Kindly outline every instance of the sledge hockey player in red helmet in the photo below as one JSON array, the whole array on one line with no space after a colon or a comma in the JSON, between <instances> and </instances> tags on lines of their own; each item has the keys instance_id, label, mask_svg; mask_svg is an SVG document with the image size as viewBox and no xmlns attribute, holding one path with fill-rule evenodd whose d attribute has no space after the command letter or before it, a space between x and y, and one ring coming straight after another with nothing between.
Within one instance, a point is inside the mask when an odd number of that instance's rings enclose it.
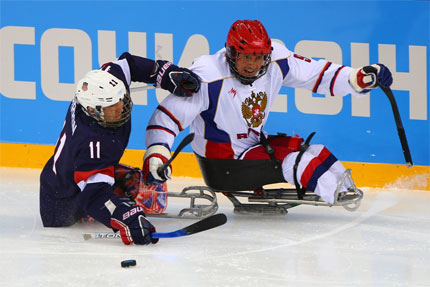
<instances>
[{"instance_id":1,"label":"sledge hockey player in red helmet","mask_svg":"<svg viewBox=\"0 0 430 287\"><path fill-rule=\"evenodd\" d=\"M250 84L265 74L271 61L271 56L272 48L271 41L263 25L257 20L252 21L248 20L238 21L232 25L228 34L226 45L226 56L232 73L245 85Z\"/></svg>"},{"instance_id":2,"label":"sledge hockey player in red helmet","mask_svg":"<svg viewBox=\"0 0 430 287\"><path fill-rule=\"evenodd\" d=\"M351 94L358 97L377 87L377 81L384 86L390 86L393 79L388 68L381 63L356 69L334 63L321 59L315 60L296 54L280 43L272 41L262 23L257 20L238 20L231 25L225 46L213 55L205 55L195 59L191 68L202 80L201 89L190 98L183 98L168 96L159 106L150 120L146 132L146 144L148 148L144 158L149 159L156 156L163 160L157 165L152 165L147 172L159 180L165 180L169 177L159 177L155 171L169 158L161 158L167 154L177 135L188 126L195 135L192 146L198 158L210 161L211 159L262 160L276 159L280 162L282 181L294 184L300 189L314 193L325 203L333 204L339 196L350 188L351 184L345 181L341 184L340 193L336 192L337 186L345 172L345 168L325 146L318 144L304 145L304 140L298 136L270 136L264 131L270 111L282 86L307 89L316 93L340 96ZM254 176L269 179L270 175L267 170L234 182L239 187L240 183L252 180ZM222 185L224 179L214 180Z\"/></svg>"}]
</instances>

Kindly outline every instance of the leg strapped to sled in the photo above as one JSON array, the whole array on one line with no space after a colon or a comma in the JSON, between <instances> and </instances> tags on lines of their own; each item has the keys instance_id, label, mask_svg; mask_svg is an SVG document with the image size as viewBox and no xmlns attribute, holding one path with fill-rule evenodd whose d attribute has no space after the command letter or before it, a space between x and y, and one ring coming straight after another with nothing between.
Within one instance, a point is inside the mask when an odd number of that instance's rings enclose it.
<instances>
[{"instance_id":1,"label":"leg strapped to sled","mask_svg":"<svg viewBox=\"0 0 430 287\"><path fill-rule=\"evenodd\" d=\"M319 206L342 206L349 211L355 211L359 207L364 193L354 185L351 174L351 170L347 168L338 184L335 193L335 200L333 204L331 204L321 200L319 196L311 192L305 193L300 200L296 190L297 189L271 189L263 190L263 196L258 196L248 197L249 202L274 203L283 203L291 205L291 207L303 204ZM341 192L341 189L345 181L349 182L351 186L346 192Z\"/></svg>"},{"instance_id":2,"label":"leg strapped to sled","mask_svg":"<svg viewBox=\"0 0 430 287\"><path fill-rule=\"evenodd\" d=\"M334 204L330 204L322 200L319 196L312 192L298 192L297 188L284 188L266 189L262 187L268 184L285 182L282 174L281 163L277 160L273 159L269 160L244 160L222 159L209 159L201 157L196 154L205 182L211 191L223 193L233 204L235 213L285 214L287 213L287 209L302 204L320 206L341 206L350 211L356 210L359 206L364 193L354 185L352 178L350 169L346 170L337 185ZM351 186L346 192L341 189L345 182L347 186ZM243 198L247 199L249 203L244 203L238 199ZM192 187L198 190L203 187Z\"/></svg>"}]
</instances>

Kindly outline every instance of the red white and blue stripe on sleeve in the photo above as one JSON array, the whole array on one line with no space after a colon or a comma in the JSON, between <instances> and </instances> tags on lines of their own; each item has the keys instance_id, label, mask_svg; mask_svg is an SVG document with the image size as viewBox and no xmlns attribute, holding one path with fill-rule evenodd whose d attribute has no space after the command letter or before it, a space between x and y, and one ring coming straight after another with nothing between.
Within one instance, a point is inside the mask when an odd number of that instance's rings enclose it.
<instances>
[{"instance_id":1,"label":"red white and blue stripe on sleeve","mask_svg":"<svg viewBox=\"0 0 430 287\"><path fill-rule=\"evenodd\" d=\"M176 137L179 132L183 130L183 128L181 122L166 108L160 105L156 108L156 110L154 114L154 118L158 118L160 120L155 121L151 121L147 127L146 131L153 130L158 130L163 131L175 137ZM156 122L157 124L154 123Z\"/></svg>"},{"instance_id":2,"label":"red white and blue stripe on sleeve","mask_svg":"<svg viewBox=\"0 0 430 287\"><path fill-rule=\"evenodd\" d=\"M74 180L82 192L84 190L87 184L96 183L106 183L112 186L115 182L114 173L114 166L110 166L103 169L99 169L88 171L75 171L74 176Z\"/></svg>"},{"instance_id":3,"label":"red white and blue stripe on sleeve","mask_svg":"<svg viewBox=\"0 0 430 287\"><path fill-rule=\"evenodd\" d=\"M331 62L327 62L321 71L315 84L312 90L312 92L317 93L318 91L318 89L327 70L329 69L332 64ZM331 77L332 77L330 81L329 87L330 93L331 96L335 96L334 91L334 86L339 73L345 66L339 66L334 73Z\"/></svg>"},{"instance_id":4,"label":"red white and blue stripe on sleeve","mask_svg":"<svg viewBox=\"0 0 430 287\"><path fill-rule=\"evenodd\" d=\"M323 60L316 60L304 58L300 56L294 57L288 59L290 68L284 82L285 85L295 88L304 88L316 93L334 96L344 96L354 92L349 83L349 75L352 69L352 68ZM279 63L283 61L278 61Z\"/></svg>"}]
</instances>

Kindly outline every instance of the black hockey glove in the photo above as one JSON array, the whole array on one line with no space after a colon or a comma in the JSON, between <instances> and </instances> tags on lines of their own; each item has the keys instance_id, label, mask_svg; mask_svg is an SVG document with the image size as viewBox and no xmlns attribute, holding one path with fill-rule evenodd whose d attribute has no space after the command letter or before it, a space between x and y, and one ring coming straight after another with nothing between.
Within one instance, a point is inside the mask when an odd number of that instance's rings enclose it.
<instances>
[{"instance_id":1,"label":"black hockey glove","mask_svg":"<svg viewBox=\"0 0 430 287\"><path fill-rule=\"evenodd\" d=\"M387 87L391 86L393 80L392 75L389 69L385 65L381 64L374 64L370 66L365 66L355 70L351 73L350 78L350 84L357 92L362 93L367 93L371 89L377 88L378 81L382 86Z\"/></svg>"},{"instance_id":2,"label":"black hockey glove","mask_svg":"<svg viewBox=\"0 0 430 287\"><path fill-rule=\"evenodd\" d=\"M158 239L153 239L151 234L156 231L154 226L146 219L142 207L136 205L132 205L125 203L121 203L120 205L116 206L112 203L114 210L110 222L111 226L115 231L119 230L123 243L127 245L134 244L138 244L140 245L153 243L154 244L158 242Z\"/></svg>"},{"instance_id":3,"label":"black hockey glove","mask_svg":"<svg viewBox=\"0 0 430 287\"><path fill-rule=\"evenodd\" d=\"M189 97L200 90L200 79L196 74L189 70L185 68L181 68L175 65L170 62L162 60L157 60L155 66L153 73L152 72L151 77L155 77L155 87L160 88L160 87L169 91L177 96L184 97Z\"/></svg>"}]
</instances>

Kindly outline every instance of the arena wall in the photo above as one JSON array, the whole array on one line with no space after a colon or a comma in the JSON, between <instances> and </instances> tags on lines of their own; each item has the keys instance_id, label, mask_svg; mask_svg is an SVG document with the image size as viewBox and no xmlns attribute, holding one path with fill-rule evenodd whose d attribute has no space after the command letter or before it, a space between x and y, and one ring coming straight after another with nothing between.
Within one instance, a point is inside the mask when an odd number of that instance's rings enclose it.
<instances>
[{"instance_id":1,"label":"arena wall","mask_svg":"<svg viewBox=\"0 0 430 287\"><path fill-rule=\"evenodd\" d=\"M65 113L74 93L75 83L89 70L116 59L124 50L149 58L163 58L183 66L190 66L195 57L215 52L223 47L229 27L236 19L258 19L263 23L274 41L279 41L298 54L311 58L324 58L333 62L355 67L381 62L387 65L393 73L394 83L392 88L398 104L415 166L406 168L390 104L386 96L379 89L362 98L326 96L288 87L282 88L275 104L271 109L269 124L264 128L270 133L281 132L305 137L313 131L317 132L312 142L325 144L345 165L353 170L353 176L359 186L430 189L429 53L430 39L430 1L237 1L1 1L0 98L0 166L41 168L51 155L63 124ZM140 167L145 147L144 142L145 128L153 110L168 93L161 90L134 92L133 131L122 162ZM200 177L200 171L189 146L173 163L174 176ZM186 134L187 130L178 136L173 150Z\"/></svg>"}]
</instances>

